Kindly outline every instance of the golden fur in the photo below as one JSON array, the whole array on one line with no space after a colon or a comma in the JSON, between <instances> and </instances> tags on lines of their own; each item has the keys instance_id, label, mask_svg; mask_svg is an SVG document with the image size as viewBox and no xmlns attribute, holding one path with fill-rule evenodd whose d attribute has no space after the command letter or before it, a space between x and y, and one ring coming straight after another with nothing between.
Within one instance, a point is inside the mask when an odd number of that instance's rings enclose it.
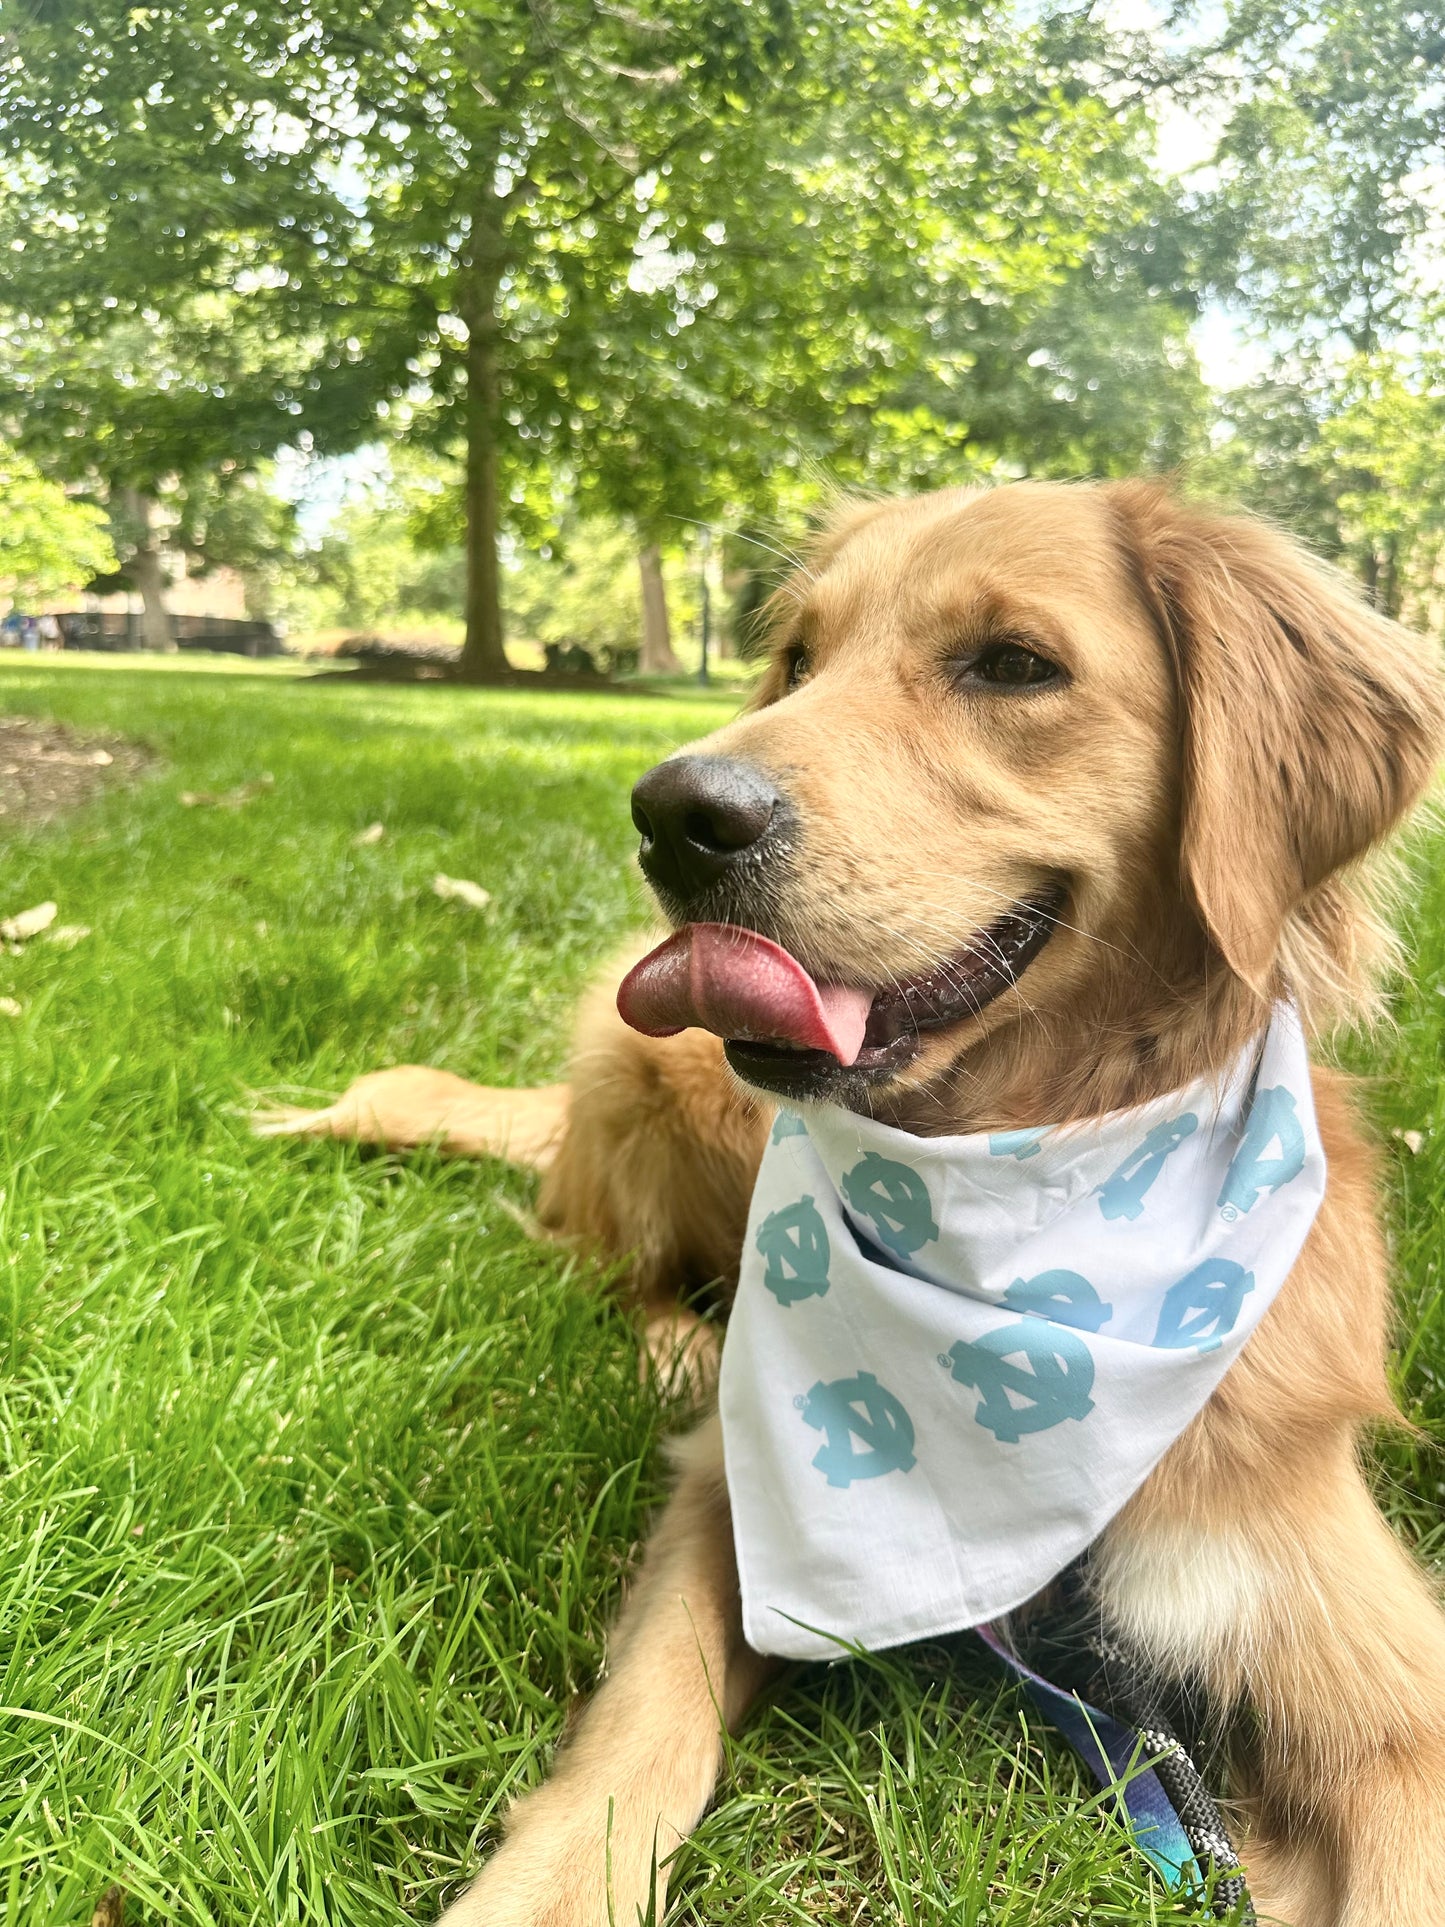
<instances>
[{"instance_id":1,"label":"golden fur","mask_svg":"<svg viewBox=\"0 0 1445 1927\"><path fill-rule=\"evenodd\" d=\"M1069 888L1066 922L1010 992L924 1045L905 1073L867 1098L877 1115L920 1134L1041 1125L1139 1103L1228 1064L1286 990L1316 1025L1370 1009L1380 933L1360 890L1358 864L1426 788L1445 720L1439 671L1423 643L1365 609L1344 582L1267 526L1186 508L1157 486L1133 483L952 493L845 510L774 604L774 660L753 709L702 747L746 760L786 787L803 832L767 932L832 981L881 985L952 955L1004 906L1061 877ZM1314 1092L1330 1170L1325 1204L1286 1286L1216 1394L1098 1544L1091 1567L1103 1615L1170 1675L1249 1715L1238 1771L1248 1870L1262 1916L1302 1927L1445 1927L1445 1625L1431 1587L1378 1517L1357 1462L1360 1428L1393 1413L1386 1375L1388 1285L1373 1166L1340 1076L1317 1068ZM717 1421L709 1419L679 1453L679 1480L622 1617L607 1676L544 1787L516 1809L506 1842L448 1918L453 1927L600 1927L626 1919L649 1901L654 1868L707 1805L721 1756L719 1720L739 1719L768 1667L742 1643ZM270 1127L500 1152L545 1166L538 1212L553 1230L628 1255L652 1327L685 1337L671 1310L683 1284L735 1275L747 1201L771 1106L725 1073L717 1041L698 1032L656 1043L625 1030L610 1007L614 969L584 1008L570 1085L549 1093L481 1092L416 1068L378 1074L325 1112L276 1114ZM1068 686L1001 701L960 691L948 670L959 651L1002 637L1034 641L1070 672Z\"/></svg>"}]
</instances>

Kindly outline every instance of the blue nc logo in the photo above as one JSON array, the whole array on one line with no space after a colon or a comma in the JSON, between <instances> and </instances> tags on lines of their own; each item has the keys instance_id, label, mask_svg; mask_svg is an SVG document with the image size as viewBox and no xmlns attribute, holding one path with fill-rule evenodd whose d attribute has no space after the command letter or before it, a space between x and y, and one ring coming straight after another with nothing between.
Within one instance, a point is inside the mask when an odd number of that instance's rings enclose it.
<instances>
[{"instance_id":1,"label":"blue nc logo","mask_svg":"<svg viewBox=\"0 0 1445 1927\"><path fill-rule=\"evenodd\" d=\"M940 1235L932 1213L930 1196L922 1178L911 1167L870 1152L842 1178L842 1191L854 1213L872 1222L878 1243L903 1259Z\"/></svg>"},{"instance_id":2,"label":"blue nc logo","mask_svg":"<svg viewBox=\"0 0 1445 1927\"><path fill-rule=\"evenodd\" d=\"M1239 1146L1216 1202L1228 1219L1247 1212L1254 1206L1263 1190L1275 1191L1296 1177L1302 1170L1307 1149L1293 1094L1283 1086L1257 1091ZM1276 1154L1268 1155L1275 1144Z\"/></svg>"},{"instance_id":3,"label":"blue nc logo","mask_svg":"<svg viewBox=\"0 0 1445 1927\"><path fill-rule=\"evenodd\" d=\"M1078 1329L1095 1332L1112 1316L1112 1308L1101 1300L1095 1288L1081 1274L1065 1269L1055 1269L1041 1273L1030 1279L1015 1279L1002 1296L1003 1303L1013 1309L1047 1318Z\"/></svg>"},{"instance_id":4,"label":"blue nc logo","mask_svg":"<svg viewBox=\"0 0 1445 1927\"><path fill-rule=\"evenodd\" d=\"M760 1224L755 1241L757 1250L766 1262L762 1281L782 1306L788 1306L804 1298L826 1294L829 1287L830 1245L826 1225L811 1196L806 1195L797 1202L774 1211Z\"/></svg>"},{"instance_id":5,"label":"blue nc logo","mask_svg":"<svg viewBox=\"0 0 1445 1927\"><path fill-rule=\"evenodd\" d=\"M855 1377L829 1383L817 1382L805 1398L794 1401L807 1425L826 1434L826 1440L812 1460L812 1465L824 1473L830 1486L846 1488L855 1481L876 1478L896 1470L906 1472L915 1465L913 1424L903 1404L868 1371L860 1371Z\"/></svg>"},{"instance_id":6,"label":"blue nc logo","mask_svg":"<svg viewBox=\"0 0 1445 1927\"><path fill-rule=\"evenodd\" d=\"M1021 1161L1036 1155L1040 1147L1040 1141L1047 1133L1047 1127L1033 1127L988 1135L989 1155L996 1157L1012 1156Z\"/></svg>"},{"instance_id":7,"label":"blue nc logo","mask_svg":"<svg viewBox=\"0 0 1445 1927\"><path fill-rule=\"evenodd\" d=\"M1002 1443L1018 1443L1022 1436L1049 1429L1068 1419L1083 1420L1092 1409L1093 1359L1083 1339L1047 1320L1025 1315L1017 1324L991 1331L975 1342L958 1341L940 1360L959 1384L977 1389L981 1395L974 1417Z\"/></svg>"},{"instance_id":8,"label":"blue nc logo","mask_svg":"<svg viewBox=\"0 0 1445 1927\"><path fill-rule=\"evenodd\" d=\"M1237 1263L1223 1258L1204 1261L1171 1288L1163 1300L1159 1324L1152 1344L1162 1348L1194 1348L1204 1352L1218 1348L1223 1336L1233 1329L1241 1309L1244 1295L1254 1288L1254 1276Z\"/></svg>"},{"instance_id":9,"label":"blue nc logo","mask_svg":"<svg viewBox=\"0 0 1445 1927\"><path fill-rule=\"evenodd\" d=\"M1142 1142L1099 1188L1100 1210L1105 1219L1138 1219L1143 1213L1145 1196L1158 1177L1169 1155L1198 1128L1198 1118L1193 1114L1183 1114L1179 1118L1162 1122L1151 1130Z\"/></svg>"},{"instance_id":10,"label":"blue nc logo","mask_svg":"<svg viewBox=\"0 0 1445 1927\"><path fill-rule=\"evenodd\" d=\"M790 1137L807 1137L807 1129L802 1118L786 1110L780 1110L775 1119L770 1135L772 1144L777 1144Z\"/></svg>"}]
</instances>

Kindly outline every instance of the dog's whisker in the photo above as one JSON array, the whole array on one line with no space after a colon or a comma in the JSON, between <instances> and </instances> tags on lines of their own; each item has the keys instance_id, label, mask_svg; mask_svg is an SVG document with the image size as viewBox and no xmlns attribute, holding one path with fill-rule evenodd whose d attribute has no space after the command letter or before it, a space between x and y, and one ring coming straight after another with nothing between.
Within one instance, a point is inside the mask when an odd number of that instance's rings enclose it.
<instances>
[{"instance_id":1,"label":"dog's whisker","mask_svg":"<svg viewBox=\"0 0 1445 1927\"><path fill-rule=\"evenodd\" d=\"M711 536L728 536L774 556L794 570L807 572L807 565L804 557L795 550L777 546L765 540L753 530L736 530L702 519L676 514L669 518L676 523L704 530Z\"/></svg>"}]
</instances>

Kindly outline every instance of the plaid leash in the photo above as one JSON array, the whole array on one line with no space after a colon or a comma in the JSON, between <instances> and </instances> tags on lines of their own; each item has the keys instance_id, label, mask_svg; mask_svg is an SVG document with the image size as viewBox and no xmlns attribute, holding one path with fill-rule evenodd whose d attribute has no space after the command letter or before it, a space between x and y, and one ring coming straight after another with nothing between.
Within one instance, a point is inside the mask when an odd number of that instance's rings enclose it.
<instances>
[{"instance_id":1,"label":"plaid leash","mask_svg":"<svg viewBox=\"0 0 1445 1927\"><path fill-rule=\"evenodd\" d=\"M1124 1822L1137 1846L1171 1889L1203 1885L1212 1878L1210 1909L1215 1917L1232 1919L1238 1927L1254 1927L1256 1917L1239 1860L1218 1807L1186 1748L1121 1649L1099 1636L1088 1640L1084 1651L1095 1667L1089 1690L1108 1701L1111 1711L1102 1710L1079 1692L1059 1685L1025 1663L992 1625L975 1628L978 1637L1019 1678L1042 1713L1063 1734L1103 1787L1115 1790Z\"/></svg>"}]
</instances>

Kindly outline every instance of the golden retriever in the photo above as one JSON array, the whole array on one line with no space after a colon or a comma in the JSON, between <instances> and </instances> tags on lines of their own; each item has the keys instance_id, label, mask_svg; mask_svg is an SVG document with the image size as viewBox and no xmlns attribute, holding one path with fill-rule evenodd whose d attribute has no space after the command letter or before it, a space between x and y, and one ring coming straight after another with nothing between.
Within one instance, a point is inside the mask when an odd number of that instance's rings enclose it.
<instances>
[{"instance_id":1,"label":"golden retriever","mask_svg":"<svg viewBox=\"0 0 1445 1927\"><path fill-rule=\"evenodd\" d=\"M569 1087L492 1093L416 1067L373 1074L325 1112L275 1114L266 1127L506 1155L545 1168L539 1210L552 1229L627 1256L659 1348L689 1283L735 1276L752 1180L777 1095L850 1105L918 1135L1004 1130L1084 1118L1139 1104L1231 1064L1281 994L1295 998L1313 1030L1369 1010L1383 945L1355 868L1421 795L1435 769L1445 716L1440 675L1425 643L1366 609L1345 582L1266 525L1187 507L1158 485L1014 485L847 507L774 602L771 664L747 714L645 778L636 793L645 864L673 923L724 922L762 932L823 982L874 993L859 1060L848 1070L825 1051L688 1032L650 1040L623 1026L611 1005L617 970L584 1006ZM1234 1782L1247 1821L1243 1853L1260 1914L1299 1927L1422 1927L1445 1922L1445 1626L1432 1587L1381 1520L1360 1467L1360 1430L1394 1413L1385 1369L1390 1302L1373 1164L1341 1076L1316 1066L1315 1099L1329 1170L1326 1198L1287 1284L1215 1394L1093 1548L1089 1572L1105 1625L1155 1668L1245 1716ZM666 1858L712 1797L725 1723L740 1719L770 1665L744 1644L717 1420L709 1419L680 1447L678 1479L620 1620L606 1676L544 1785L515 1808L505 1842L447 1918L454 1927L598 1927L665 1903ZM1009 951L1008 968L980 972L981 937Z\"/></svg>"}]
</instances>

